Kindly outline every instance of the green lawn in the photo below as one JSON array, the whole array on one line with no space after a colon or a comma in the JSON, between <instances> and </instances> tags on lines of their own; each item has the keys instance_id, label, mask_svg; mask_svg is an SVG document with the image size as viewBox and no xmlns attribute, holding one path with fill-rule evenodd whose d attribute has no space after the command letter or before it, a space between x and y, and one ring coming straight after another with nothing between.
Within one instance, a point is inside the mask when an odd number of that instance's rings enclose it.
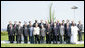
<instances>
[{"instance_id":1,"label":"green lawn","mask_svg":"<svg viewBox=\"0 0 85 48\"><path fill-rule=\"evenodd\" d=\"M84 47L84 44L1 44L1 47Z\"/></svg>"},{"instance_id":2,"label":"green lawn","mask_svg":"<svg viewBox=\"0 0 85 48\"><path fill-rule=\"evenodd\" d=\"M1 47L84 47L84 44L1 44ZM8 36L7 32L1 32L1 40L8 40ZM83 42L84 40L84 33L82 36ZM28 37L28 39L29 39L29 38Z\"/></svg>"}]
</instances>

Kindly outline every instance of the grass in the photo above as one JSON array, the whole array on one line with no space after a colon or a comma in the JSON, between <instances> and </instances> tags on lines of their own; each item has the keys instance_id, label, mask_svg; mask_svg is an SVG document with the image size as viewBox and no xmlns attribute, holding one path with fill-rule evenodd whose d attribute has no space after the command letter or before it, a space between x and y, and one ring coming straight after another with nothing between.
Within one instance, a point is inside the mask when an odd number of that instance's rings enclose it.
<instances>
[{"instance_id":1,"label":"grass","mask_svg":"<svg viewBox=\"0 0 85 48\"><path fill-rule=\"evenodd\" d=\"M1 44L1 47L84 47L84 44Z\"/></svg>"},{"instance_id":2,"label":"grass","mask_svg":"<svg viewBox=\"0 0 85 48\"><path fill-rule=\"evenodd\" d=\"M84 47L84 44L1 44L1 47ZM6 32L1 32L1 40L8 40L8 33ZM82 36L82 40L84 41L84 33ZM28 38L29 40L29 37Z\"/></svg>"}]
</instances>

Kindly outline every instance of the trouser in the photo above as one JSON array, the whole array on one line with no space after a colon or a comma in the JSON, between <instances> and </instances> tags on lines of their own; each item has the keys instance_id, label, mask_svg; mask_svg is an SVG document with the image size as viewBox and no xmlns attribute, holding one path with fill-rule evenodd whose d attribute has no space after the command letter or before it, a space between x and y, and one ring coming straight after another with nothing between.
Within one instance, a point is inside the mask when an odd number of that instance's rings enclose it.
<instances>
[{"instance_id":1,"label":"trouser","mask_svg":"<svg viewBox=\"0 0 85 48\"><path fill-rule=\"evenodd\" d=\"M21 35L18 35L17 38L17 43L21 43Z\"/></svg>"},{"instance_id":2,"label":"trouser","mask_svg":"<svg viewBox=\"0 0 85 48\"><path fill-rule=\"evenodd\" d=\"M44 36L39 37L41 38L41 43L44 43Z\"/></svg>"},{"instance_id":3,"label":"trouser","mask_svg":"<svg viewBox=\"0 0 85 48\"><path fill-rule=\"evenodd\" d=\"M64 41L66 41L66 35L64 35Z\"/></svg>"},{"instance_id":4,"label":"trouser","mask_svg":"<svg viewBox=\"0 0 85 48\"><path fill-rule=\"evenodd\" d=\"M24 43L28 43L28 36L24 36Z\"/></svg>"},{"instance_id":5,"label":"trouser","mask_svg":"<svg viewBox=\"0 0 85 48\"><path fill-rule=\"evenodd\" d=\"M15 36L13 36L13 41L15 41Z\"/></svg>"},{"instance_id":6,"label":"trouser","mask_svg":"<svg viewBox=\"0 0 85 48\"><path fill-rule=\"evenodd\" d=\"M13 43L13 37L14 39L13 35L8 36L10 37L10 43Z\"/></svg>"},{"instance_id":7,"label":"trouser","mask_svg":"<svg viewBox=\"0 0 85 48\"><path fill-rule=\"evenodd\" d=\"M60 33L57 37L58 39L56 40L60 41Z\"/></svg>"},{"instance_id":8,"label":"trouser","mask_svg":"<svg viewBox=\"0 0 85 48\"><path fill-rule=\"evenodd\" d=\"M70 36L67 36L66 39L66 43L70 44Z\"/></svg>"},{"instance_id":9,"label":"trouser","mask_svg":"<svg viewBox=\"0 0 85 48\"><path fill-rule=\"evenodd\" d=\"M40 42L39 35L34 35L35 37L35 45L37 42L37 40L39 44Z\"/></svg>"},{"instance_id":10,"label":"trouser","mask_svg":"<svg viewBox=\"0 0 85 48\"><path fill-rule=\"evenodd\" d=\"M30 40L30 34L29 36L29 42Z\"/></svg>"},{"instance_id":11,"label":"trouser","mask_svg":"<svg viewBox=\"0 0 85 48\"><path fill-rule=\"evenodd\" d=\"M58 39L58 37L54 35L53 38L53 43L57 42L55 43L57 43Z\"/></svg>"},{"instance_id":12,"label":"trouser","mask_svg":"<svg viewBox=\"0 0 85 48\"><path fill-rule=\"evenodd\" d=\"M34 36L30 36L30 43L33 44L34 42Z\"/></svg>"},{"instance_id":13,"label":"trouser","mask_svg":"<svg viewBox=\"0 0 85 48\"><path fill-rule=\"evenodd\" d=\"M17 42L18 35L16 35L16 40Z\"/></svg>"},{"instance_id":14,"label":"trouser","mask_svg":"<svg viewBox=\"0 0 85 48\"><path fill-rule=\"evenodd\" d=\"M78 40L81 41L82 41L82 32L78 32Z\"/></svg>"},{"instance_id":15,"label":"trouser","mask_svg":"<svg viewBox=\"0 0 85 48\"><path fill-rule=\"evenodd\" d=\"M10 36L8 36L8 41L10 41Z\"/></svg>"},{"instance_id":16,"label":"trouser","mask_svg":"<svg viewBox=\"0 0 85 48\"><path fill-rule=\"evenodd\" d=\"M60 43L64 43L64 36L62 34L60 37Z\"/></svg>"},{"instance_id":17,"label":"trouser","mask_svg":"<svg viewBox=\"0 0 85 48\"><path fill-rule=\"evenodd\" d=\"M51 41L50 35L47 34L46 37L46 42L47 44L52 42Z\"/></svg>"}]
</instances>

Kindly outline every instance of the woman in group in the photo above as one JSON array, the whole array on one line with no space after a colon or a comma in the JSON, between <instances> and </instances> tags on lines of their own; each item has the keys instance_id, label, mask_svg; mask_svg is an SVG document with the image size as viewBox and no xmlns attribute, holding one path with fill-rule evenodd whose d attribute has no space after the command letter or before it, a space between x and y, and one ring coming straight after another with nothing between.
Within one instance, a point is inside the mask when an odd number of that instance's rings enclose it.
<instances>
[{"instance_id":1,"label":"woman in group","mask_svg":"<svg viewBox=\"0 0 85 48\"><path fill-rule=\"evenodd\" d=\"M40 43L39 35L40 33L40 28L38 27L38 23L35 23L34 32L33 32L35 39L35 45L37 42Z\"/></svg>"},{"instance_id":2,"label":"woman in group","mask_svg":"<svg viewBox=\"0 0 85 48\"><path fill-rule=\"evenodd\" d=\"M75 26L74 22L71 27L71 42L72 44L76 44L77 42L77 38L78 30L79 30L77 26Z\"/></svg>"},{"instance_id":3,"label":"woman in group","mask_svg":"<svg viewBox=\"0 0 85 48\"><path fill-rule=\"evenodd\" d=\"M41 43L44 43L45 31L45 29L43 25L41 25L40 33L41 39Z\"/></svg>"}]
</instances>

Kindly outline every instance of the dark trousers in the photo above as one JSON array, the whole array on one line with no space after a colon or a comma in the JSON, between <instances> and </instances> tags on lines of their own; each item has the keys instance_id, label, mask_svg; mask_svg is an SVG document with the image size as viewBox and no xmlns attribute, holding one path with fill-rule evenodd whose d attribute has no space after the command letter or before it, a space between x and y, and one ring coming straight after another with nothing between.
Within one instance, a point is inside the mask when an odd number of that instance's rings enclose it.
<instances>
[{"instance_id":1,"label":"dark trousers","mask_svg":"<svg viewBox=\"0 0 85 48\"><path fill-rule=\"evenodd\" d=\"M35 37L35 44L36 44L38 40L39 45L40 43L39 35L34 35Z\"/></svg>"},{"instance_id":2,"label":"dark trousers","mask_svg":"<svg viewBox=\"0 0 85 48\"><path fill-rule=\"evenodd\" d=\"M82 32L78 32L78 40L81 41L82 41Z\"/></svg>"},{"instance_id":3,"label":"dark trousers","mask_svg":"<svg viewBox=\"0 0 85 48\"><path fill-rule=\"evenodd\" d=\"M66 41L66 35L64 35L64 41Z\"/></svg>"},{"instance_id":4,"label":"dark trousers","mask_svg":"<svg viewBox=\"0 0 85 48\"><path fill-rule=\"evenodd\" d=\"M69 44L70 44L70 36L67 36L66 39L66 43Z\"/></svg>"},{"instance_id":5,"label":"dark trousers","mask_svg":"<svg viewBox=\"0 0 85 48\"><path fill-rule=\"evenodd\" d=\"M13 36L13 41L15 41L15 36Z\"/></svg>"},{"instance_id":6,"label":"dark trousers","mask_svg":"<svg viewBox=\"0 0 85 48\"><path fill-rule=\"evenodd\" d=\"M34 36L30 36L30 43L33 44L34 44Z\"/></svg>"},{"instance_id":7,"label":"dark trousers","mask_svg":"<svg viewBox=\"0 0 85 48\"><path fill-rule=\"evenodd\" d=\"M53 38L53 43L57 42L55 43L57 43L58 39L58 37L54 35Z\"/></svg>"},{"instance_id":8,"label":"dark trousers","mask_svg":"<svg viewBox=\"0 0 85 48\"><path fill-rule=\"evenodd\" d=\"M16 40L17 42L18 35L16 35Z\"/></svg>"},{"instance_id":9,"label":"dark trousers","mask_svg":"<svg viewBox=\"0 0 85 48\"><path fill-rule=\"evenodd\" d=\"M21 35L17 35L17 43L21 43Z\"/></svg>"},{"instance_id":10,"label":"dark trousers","mask_svg":"<svg viewBox=\"0 0 85 48\"><path fill-rule=\"evenodd\" d=\"M64 43L64 36L62 34L60 37L60 43Z\"/></svg>"},{"instance_id":11,"label":"dark trousers","mask_svg":"<svg viewBox=\"0 0 85 48\"><path fill-rule=\"evenodd\" d=\"M30 40L30 34L29 36L29 42Z\"/></svg>"},{"instance_id":12,"label":"dark trousers","mask_svg":"<svg viewBox=\"0 0 85 48\"><path fill-rule=\"evenodd\" d=\"M44 36L40 36L41 42L42 43L44 43Z\"/></svg>"},{"instance_id":13,"label":"dark trousers","mask_svg":"<svg viewBox=\"0 0 85 48\"><path fill-rule=\"evenodd\" d=\"M9 36L10 40L10 43L13 43L13 35L11 35Z\"/></svg>"},{"instance_id":14,"label":"dark trousers","mask_svg":"<svg viewBox=\"0 0 85 48\"><path fill-rule=\"evenodd\" d=\"M58 39L56 40L60 41L60 33L57 37Z\"/></svg>"},{"instance_id":15,"label":"dark trousers","mask_svg":"<svg viewBox=\"0 0 85 48\"><path fill-rule=\"evenodd\" d=\"M51 41L50 35L46 34L46 42L47 44L52 42Z\"/></svg>"},{"instance_id":16,"label":"dark trousers","mask_svg":"<svg viewBox=\"0 0 85 48\"><path fill-rule=\"evenodd\" d=\"M24 36L24 43L28 43L28 36Z\"/></svg>"},{"instance_id":17,"label":"dark trousers","mask_svg":"<svg viewBox=\"0 0 85 48\"><path fill-rule=\"evenodd\" d=\"M8 41L10 41L10 36L8 36Z\"/></svg>"}]
</instances>

